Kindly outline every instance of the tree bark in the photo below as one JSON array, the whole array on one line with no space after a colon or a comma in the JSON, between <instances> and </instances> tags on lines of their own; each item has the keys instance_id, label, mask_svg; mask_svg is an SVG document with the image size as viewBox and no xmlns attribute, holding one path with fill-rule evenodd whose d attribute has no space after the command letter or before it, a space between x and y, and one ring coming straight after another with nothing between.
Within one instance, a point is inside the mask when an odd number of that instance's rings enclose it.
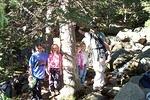
<instances>
[{"instance_id":1,"label":"tree bark","mask_svg":"<svg viewBox=\"0 0 150 100\"><path fill-rule=\"evenodd\" d=\"M75 92L75 91L79 85L79 81L76 67L75 60L75 42L74 29L71 28L73 27L70 27L69 23L61 23L60 26L60 37L61 45L61 49L63 53L63 75L64 87L60 90L62 91L60 91L63 98L63 99L67 100L65 98L69 99L73 98L73 96Z\"/></svg>"},{"instance_id":2,"label":"tree bark","mask_svg":"<svg viewBox=\"0 0 150 100\"><path fill-rule=\"evenodd\" d=\"M75 60L75 31L71 22L67 21L64 17L63 19L65 19L61 21L64 23L60 23L60 35L61 49L63 53L63 75L64 87L60 90L60 94L59 99L62 100L62 99L65 100L73 100L75 99L74 95L76 90L79 85L79 80L76 67ZM64 11L64 13L66 9L64 8L68 5L68 1L66 0L64 0L61 6L61 7Z\"/></svg>"},{"instance_id":3,"label":"tree bark","mask_svg":"<svg viewBox=\"0 0 150 100\"><path fill-rule=\"evenodd\" d=\"M46 41L45 45L46 51L50 51L50 48L53 43L53 37L51 31L51 27L49 26L53 24L54 23L50 23L49 20L51 20L52 16L52 12L54 9L54 7L50 5L47 7L46 18L46 24L48 25L45 29L45 41Z\"/></svg>"}]
</instances>

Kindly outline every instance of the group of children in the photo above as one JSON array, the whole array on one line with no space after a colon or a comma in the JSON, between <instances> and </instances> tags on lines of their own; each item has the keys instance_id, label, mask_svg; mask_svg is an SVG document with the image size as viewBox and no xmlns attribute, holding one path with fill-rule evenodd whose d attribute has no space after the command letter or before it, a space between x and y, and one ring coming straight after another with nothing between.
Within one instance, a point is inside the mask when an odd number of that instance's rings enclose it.
<instances>
[{"instance_id":1,"label":"group of children","mask_svg":"<svg viewBox=\"0 0 150 100\"><path fill-rule=\"evenodd\" d=\"M36 82L35 80L34 85L31 90L32 90L32 100L42 100L41 89L41 83L44 78L46 73L49 77L49 89L51 93L52 96L60 94L59 93L59 87L61 80L63 71L62 66L63 68L62 61L63 63L62 56L63 56L58 45L56 44L52 44L51 49L49 54L45 52L44 46L41 44L37 44L35 47L35 51L31 56L29 60L29 77L30 75L29 84L32 78L36 79ZM83 84L84 84L85 79L87 70L86 68L88 64L88 56L86 52L85 51L86 45L82 42L80 43L78 43L76 49L76 65L77 67L80 80L80 83ZM33 78L30 77L32 76Z\"/></svg>"},{"instance_id":2,"label":"group of children","mask_svg":"<svg viewBox=\"0 0 150 100\"><path fill-rule=\"evenodd\" d=\"M59 93L58 91L60 79L60 77L62 74L62 54L61 54L59 46L56 44L52 44L50 53L49 54L45 52L44 46L41 44L37 44L35 47L35 51L31 56L29 60L29 76L31 76L34 78L28 77L30 78L29 80L29 84L31 80L32 82L32 79L36 79L36 82L35 80L34 85L31 90L32 90L32 96L31 100L42 100L41 89L41 83L44 78L45 78L45 74L47 73L49 77L49 89L51 93L51 95L57 95Z\"/></svg>"}]
</instances>

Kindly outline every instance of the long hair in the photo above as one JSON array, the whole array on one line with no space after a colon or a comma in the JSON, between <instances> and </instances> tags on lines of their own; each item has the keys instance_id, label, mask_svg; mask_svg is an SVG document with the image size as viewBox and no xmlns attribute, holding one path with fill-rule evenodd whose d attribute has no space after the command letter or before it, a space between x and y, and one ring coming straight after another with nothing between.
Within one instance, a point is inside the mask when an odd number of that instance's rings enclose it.
<instances>
[{"instance_id":1,"label":"long hair","mask_svg":"<svg viewBox=\"0 0 150 100\"><path fill-rule=\"evenodd\" d=\"M54 53L55 50L58 55L60 53L60 49L58 45L57 44L53 44L51 45L51 49L50 53Z\"/></svg>"}]
</instances>

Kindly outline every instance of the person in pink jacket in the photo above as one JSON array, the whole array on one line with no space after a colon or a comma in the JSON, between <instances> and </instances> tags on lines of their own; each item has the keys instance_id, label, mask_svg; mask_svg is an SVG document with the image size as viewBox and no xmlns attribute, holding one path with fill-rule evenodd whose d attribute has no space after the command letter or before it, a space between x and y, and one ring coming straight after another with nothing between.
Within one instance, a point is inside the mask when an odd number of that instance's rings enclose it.
<instances>
[{"instance_id":1,"label":"person in pink jacket","mask_svg":"<svg viewBox=\"0 0 150 100\"><path fill-rule=\"evenodd\" d=\"M82 42L78 45L77 46L76 60L76 63L77 67L80 80L80 83L83 85L85 81L87 70L88 60L88 56L85 50L86 46L85 43Z\"/></svg>"},{"instance_id":2,"label":"person in pink jacket","mask_svg":"<svg viewBox=\"0 0 150 100\"><path fill-rule=\"evenodd\" d=\"M56 44L52 44L51 49L51 51L48 58L48 67L47 72L49 76L49 88L52 96L53 95L58 95L59 93L59 88L58 90L61 79L62 71L62 54L60 52L59 46Z\"/></svg>"}]
</instances>

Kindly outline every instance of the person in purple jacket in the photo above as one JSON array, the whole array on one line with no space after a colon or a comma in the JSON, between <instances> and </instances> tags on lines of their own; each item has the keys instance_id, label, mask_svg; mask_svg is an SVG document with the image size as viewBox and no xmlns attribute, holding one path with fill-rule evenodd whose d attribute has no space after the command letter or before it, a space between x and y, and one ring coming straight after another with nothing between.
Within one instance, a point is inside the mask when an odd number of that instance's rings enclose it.
<instances>
[{"instance_id":1,"label":"person in purple jacket","mask_svg":"<svg viewBox=\"0 0 150 100\"><path fill-rule=\"evenodd\" d=\"M87 71L88 63L88 55L86 51L85 50L86 46L85 43L81 42L80 44L77 44L76 50L77 48L76 55L76 63L78 71L80 81L81 85L84 85L85 80Z\"/></svg>"},{"instance_id":2,"label":"person in purple jacket","mask_svg":"<svg viewBox=\"0 0 150 100\"><path fill-rule=\"evenodd\" d=\"M36 79L36 82L32 89L32 96L31 100L42 100L41 89L41 82L45 77L46 64L47 62L48 57L48 53L45 53L45 50L43 45L42 44L38 44L35 46L35 50L36 50L31 56L29 60L29 74Z\"/></svg>"}]
</instances>

